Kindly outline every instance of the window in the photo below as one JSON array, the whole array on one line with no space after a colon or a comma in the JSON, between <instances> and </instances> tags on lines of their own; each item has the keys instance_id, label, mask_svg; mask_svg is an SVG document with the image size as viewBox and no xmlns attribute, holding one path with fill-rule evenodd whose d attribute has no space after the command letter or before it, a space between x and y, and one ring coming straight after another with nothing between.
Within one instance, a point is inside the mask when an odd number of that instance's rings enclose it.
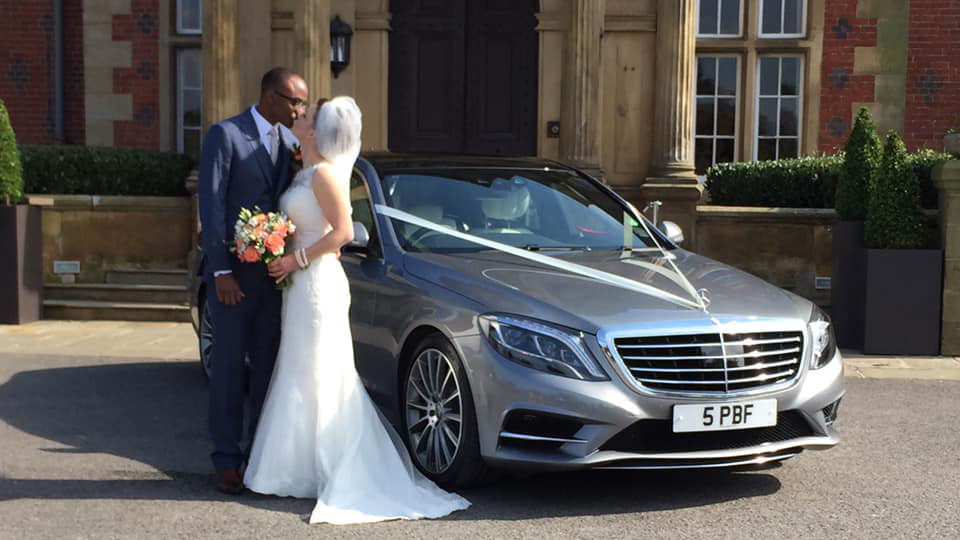
<instances>
[{"instance_id":1,"label":"window","mask_svg":"<svg viewBox=\"0 0 960 540\"><path fill-rule=\"evenodd\" d=\"M739 37L741 33L740 29L741 17L741 0L698 0L698 37Z\"/></svg>"},{"instance_id":2,"label":"window","mask_svg":"<svg viewBox=\"0 0 960 540\"><path fill-rule=\"evenodd\" d=\"M738 109L739 58L734 56L700 55L697 59L695 142L695 161L697 174L704 174L707 168L716 163L735 161Z\"/></svg>"},{"instance_id":3,"label":"window","mask_svg":"<svg viewBox=\"0 0 960 540\"><path fill-rule=\"evenodd\" d=\"M760 0L759 20L760 28L759 35L763 38L796 38L805 36L805 17L804 0Z\"/></svg>"},{"instance_id":4,"label":"window","mask_svg":"<svg viewBox=\"0 0 960 540\"><path fill-rule=\"evenodd\" d=\"M801 116L802 60L799 56L760 56L758 60L757 72L758 76L755 159L760 160L769 160L794 157L799 156Z\"/></svg>"},{"instance_id":5,"label":"window","mask_svg":"<svg viewBox=\"0 0 960 540\"><path fill-rule=\"evenodd\" d=\"M177 0L176 5L176 23L177 33L182 34L198 34L202 33L202 0Z\"/></svg>"},{"instance_id":6,"label":"window","mask_svg":"<svg viewBox=\"0 0 960 540\"><path fill-rule=\"evenodd\" d=\"M202 54L200 48L186 48L177 51L177 151L199 159L202 135Z\"/></svg>"}]
</instances>

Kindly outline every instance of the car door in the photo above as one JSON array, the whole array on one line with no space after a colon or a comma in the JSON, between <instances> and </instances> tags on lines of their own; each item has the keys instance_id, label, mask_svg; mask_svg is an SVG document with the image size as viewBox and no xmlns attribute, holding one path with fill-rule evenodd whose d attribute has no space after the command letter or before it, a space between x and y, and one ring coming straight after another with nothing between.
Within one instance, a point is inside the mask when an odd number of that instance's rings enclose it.
<instances>
[{"instance_id":1,"label":"car door","mask_svg":"<svg viewBox=\"0 0 960 540\"><path fill-rule=\"evenodd\" d=\"M385 264L381 240L373 211L373 206L367 181L361 171L355 170L351 178L350 191L353 221L361 223L366 227L370 237L367 250L357 251L345 249L341 257L341 262L350 284L351 296L350 316L356 368L371 396L381 407L388 405L393 406L388 397L395 394L391 381L395 381L396 366L393 362L393 355L381 345L385 342L383 336L387 331L374 325L374 316L378 295L377 289L382 285L385 273ZM391 377L385 377L385 373L390 373Z\"/></svg>"}]
</instances>

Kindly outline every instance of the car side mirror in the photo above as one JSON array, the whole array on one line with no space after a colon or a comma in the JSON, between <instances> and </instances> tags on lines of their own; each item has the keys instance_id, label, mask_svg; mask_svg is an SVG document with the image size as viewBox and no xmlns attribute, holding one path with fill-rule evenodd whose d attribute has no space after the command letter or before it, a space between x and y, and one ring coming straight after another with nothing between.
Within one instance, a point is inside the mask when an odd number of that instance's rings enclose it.
<instances>
[{"instance_id":1,"label":"car side mirror","mask_svg":"<svg viewBox=\"0 0 960 540\"><path fill-rule=\"evenodd\" d=\"M684 240L684 235L682 229L674 222L665 220L660 223L659 228L668 238L672 242L676 244L681 244Z\"/></svg>"},{"instance_id":2,"label":"car side mirror","mask_svg":"<svg viewBox=\"0 0 960 540\"><path fill-rule=\"evenodd\" d=\"M360 222L353 222L354 236L353 240L343 247L343 252L363 253L367 252L370 239L369 233L366 227Z\"/></svg>"}]
</instances>

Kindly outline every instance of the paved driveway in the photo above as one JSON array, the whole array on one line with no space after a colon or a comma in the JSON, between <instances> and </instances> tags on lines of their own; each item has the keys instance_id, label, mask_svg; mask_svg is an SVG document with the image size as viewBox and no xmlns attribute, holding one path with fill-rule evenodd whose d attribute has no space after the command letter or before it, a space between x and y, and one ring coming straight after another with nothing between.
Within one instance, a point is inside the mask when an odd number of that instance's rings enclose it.
<instances>
[{"instance_id":1,"label":"paved driveway","mask_svg":"<svg viewBox=\"0 0 960 540\"><path fill-rule=\"evenodd\" d=\"M308 525L303 521L313 505L310 501L254 496L227 498L210 489L205 421L205 388L188 326L115 323L45 324L0 328L0 538L415 538L531 538L539 540L567 538L960 538L960 435L955 414L960 408L960 381L866 378L862 370L848 369L848 394L841 409L842 444L829 452L807 452L777 468L764 471L666 473L602 471L505 478L489 487L464 491L474 507L442 520L341 527ZM866 359L863 368L900 370L898 377L910 373L912 359ZM944 376L951 375L950 359L941 359Z\"/></svg>"}]
</instances>

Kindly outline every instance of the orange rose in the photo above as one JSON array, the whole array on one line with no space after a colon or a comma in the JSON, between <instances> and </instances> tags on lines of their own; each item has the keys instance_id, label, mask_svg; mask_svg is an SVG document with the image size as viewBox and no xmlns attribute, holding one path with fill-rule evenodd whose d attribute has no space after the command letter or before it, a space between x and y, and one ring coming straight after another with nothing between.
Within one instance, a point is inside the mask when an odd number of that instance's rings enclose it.
<instances>
[{"instance_id":1,"label":"orange rose","mask_svg":"<svg viewBox=\"0 0 960 540\"><path fill-rule=\"evenodd\" d=\"M286 224L278 224L274 229L274 234L276 234L284 238L287 236L288 232L288 228Z\"/></svg>"},{"instance_id":2,"label":"orange rose","mask_svg":"<svg viewBox=\"0 0 960 540\"><path fill-rule=\"evenodd\" d=\"M241 258L244 262L253 263L259 261L260 255L255 247L250 246L244 251Z\"/></svg>"},{"instance_id":3,"label":"orange rose","mask_svg":"<svg viewBox=\"0 0 960 540\"><path fill-rule=\"evenodd\" d=\"M264 233L264 227L262 226L258 226L250 233L250 238L254 238L254 239L262 237Z\"/></svg>"},{"instance_id":4,"label":"orange rose","mask_svg":"<svg viewBox=\"0 0 960 540\"><path fill-rule=\"evenodd\" d=\"M285 242L282 236L276 233L274 233L267 236L264 244L269 251L274 255L279 255L282 253L285 243Z\"/></svg>"}]
</instances>

